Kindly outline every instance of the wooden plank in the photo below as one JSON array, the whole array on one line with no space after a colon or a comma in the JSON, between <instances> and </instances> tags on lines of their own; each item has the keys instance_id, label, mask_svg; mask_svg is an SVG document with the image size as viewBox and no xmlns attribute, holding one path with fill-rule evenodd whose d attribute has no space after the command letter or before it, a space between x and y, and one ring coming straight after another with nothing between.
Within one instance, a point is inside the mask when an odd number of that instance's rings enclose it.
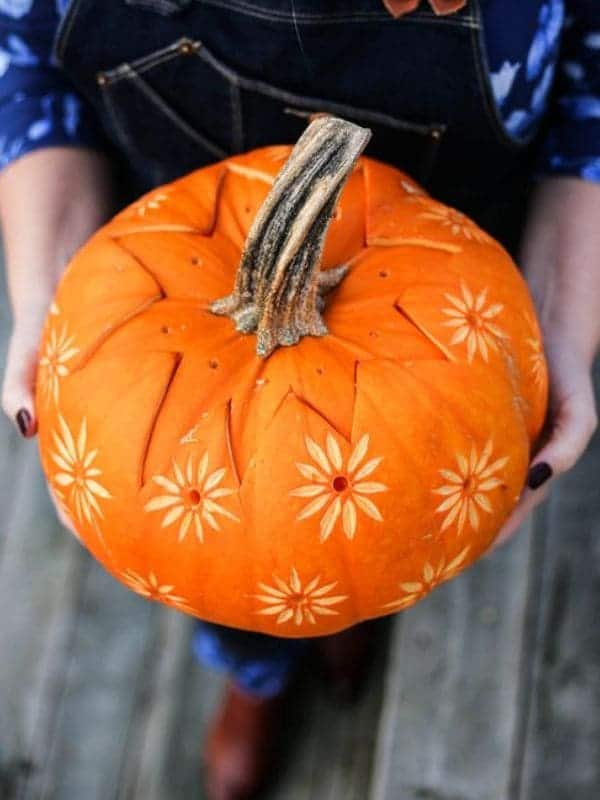
<instances>
[{"instance_id":1,"label":"wooden plank","mask_svg":"<svg viewBox=\"0 0 600 800\"><path fill-rule=\"evenodd\" d=\"M160 609L154 631L154 640L151 648L156 657L157 665L152 682L134 717L117 797L121 800L136 798L147 800L184 800L191 797L201 798L200 773L200 745L202 736L218 703L223 681L217 673L205 670L198 664L191 653L190 641L195 621L175 611Z\"/></svg>"},{"instance_id":2,"label":"wooden plank","mask_svg":"<svg viewBox=\"0 0 600 800\"><path fill-rule=\"evenodd\" d=\"M426 600L396 617L377 744L370 800L502 800L509 797L513 742L517 728L521 645L526 615L530 544L529 523L511 543L478 563L472 570L433 592Z\"/></svg>"},{"instance_id":3,"label":"wooden plank","mask_svg":"<svg viewBox=\"0 0 600 800\"><path fill-rule=\"evenodd\" d=\"M0 507L2 511L2 524L0 528L0 560L2 556L2 550L11 526L10 522L15 512L15 480L24 468L24 461L28 448L24 447L14 424L0 411ZM0 292L0 377L3 381L9 335L12 323L6 292ZM0 276L4 279L2 265L2 255L0 250Z\"/></svg>"},{"instance_id":4,"label":"wooden plank","mask_svg":"<svg viewBox=\"0 0 600 800\"><path fill-rule=\"evenodd\" d=\"M46 741L46 758L28 782L22 797L33 800L105 800L116 796L133 713L139 697L147 691L147 681L155 667L149 651L152 633L154 607L119 584L95 562L90 564L81 593L74 630L55 715L55 721Z\"/></svg>"},{"instance_id":5,"label":"wooden plank","mask_svg":"<svg viewBox=\"0 0 600 800\"><path fill-rule=\"evenodd\" d=\"M600 614L600 436L596 435L585 456L573 471L563 477L553 493L546 511L545 525L540 525L536 536L535 566L539 587L537 613L526 655L533 668L528 696L530 704L518 773L515 780L515 796L525 800L563 799L594 800L600 795L600 637L597 632ZM600 397L600 363L596 370L596 395Z\"/></svg>"},{"instance_id":6,"label":"wooden plank","mask_svg":"<svg viewBox=\"0 0 600 800\"><path fill-rule=\"evenodd\" d=\"M54 677L62 671L63 659L69 636L71 612L77 594L83 567L81 548L58 524L42 478L35 446L21 441L20 446L26 451L22 472L12 477L10 489L14 497L14 513L8 522L8 532L0 565L0 655L0 773L10 776L7 781L9 796L17 796L26 774L25 766L29 765L35 770L43 756L44 743L40 741L39 732L49 726L53 715Z\"/></svg>"},{"instance_id":7,"label":"wooden plank","mask_svg":"<svg viewBox=\"0 0 600 800\"><path fill-rule=\"evenodd\" d=\"M363 800L367 795L375 735L381 704L381 691L386 661L388 620L380 620L377 625L377 639L372 656L372 664L367 683L358 701L353 704L341 705L330 695L315 654L308 651L301 665L299 679L294 683L295 697L288 711L283 747L284 759L273 786L265 794L265 800L307 800L314 798L321 800Z\"/></svg>"}]
</instances>

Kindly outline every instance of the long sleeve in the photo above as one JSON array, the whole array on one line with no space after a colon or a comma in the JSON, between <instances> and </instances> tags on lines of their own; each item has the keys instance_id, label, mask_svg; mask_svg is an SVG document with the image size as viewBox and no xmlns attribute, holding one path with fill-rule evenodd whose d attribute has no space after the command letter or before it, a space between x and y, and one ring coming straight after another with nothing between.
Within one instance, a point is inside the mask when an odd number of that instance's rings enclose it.
<instances>
[{"instance_id":1,"label":"long sleeve","mask_svg":"<svg viewBox=\"0 0 600 800\"><path fill-rule=\"evenodd\" d=\"M99 125L91 108L78 96L62 73L52 62L52 43L63 11L67 3L63 0L0 0L0 169L19 157L36 149L53 146L80 146L103 149L104 139Z\"/></svg>"},{"instance_id":2,"label":"long sleeve","mask_svg":"<svg viewBox=\"0 0 600 800\"><path fill-rule=\"evenodd\" d=\"M552 174L575 175L591 181L600 181L600 8L598 0L570 0L566 5L567 14L562 39L558 75L550 111L549 128L544 144L537 174Z\"/></svg>"}]
</instances>

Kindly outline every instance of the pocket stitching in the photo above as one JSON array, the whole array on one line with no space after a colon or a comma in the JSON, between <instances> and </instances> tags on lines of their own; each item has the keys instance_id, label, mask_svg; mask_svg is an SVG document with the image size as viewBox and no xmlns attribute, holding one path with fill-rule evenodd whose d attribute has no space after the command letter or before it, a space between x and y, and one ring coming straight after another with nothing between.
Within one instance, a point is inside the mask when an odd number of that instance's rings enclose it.
<instances>
[{"instance_id":1,"label":"pocket stitching","mask_svg":"<svg viewBox=\"0 0 600 800\"><path fill-rule=\"evenodd\" d=\"M185 134L191 140L202 147L219 160L227 157L227 152L209 140L191 126L154 91L134 69L128 64L123 76L128 78L133 86L163 115L177 128ZM130 136L122 125L115 101L108 90L114 85L114 81L112 84L104 83L102 96L116 131L128 150L135 150Z\"/></svg>"},{"instance_id":2,"label":"pocket stitching","mask_svg":"<svg viewBox=\"0 0 600 800\"><path fill-rule=\"evenodd\" d=\"M385 125L396 129L423 135L429 135L433 129L444 132L447 126L440 122L420 123L410 122L393 117L387 114L345 104L340 102L294 94L261 81L247 78L237 73L217 59L199 40L195 40L196 49L194 55L206 62L226 78L237 86L247 90L257 92L287 104L298 105L308 108L316 108L337 113L343 116L347 113L373 123Z\"/></svg>"}]
</instances>

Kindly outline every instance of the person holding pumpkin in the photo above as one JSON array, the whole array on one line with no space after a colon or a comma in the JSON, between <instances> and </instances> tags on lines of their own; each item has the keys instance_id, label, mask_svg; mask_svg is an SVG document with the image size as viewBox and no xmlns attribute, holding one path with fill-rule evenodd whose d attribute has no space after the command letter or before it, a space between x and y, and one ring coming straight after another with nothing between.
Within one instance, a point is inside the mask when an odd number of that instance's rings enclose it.
<instances>
[{"instance_id":1,"label":"person holding pumpkin","mask_svg":"<svg viewBox=\"0 0 600 800\"><path fill-rule=\"evenodd\" d=\"M374 130L369 153L414 175L436 197L470 215L517 257L538 308L551 375L550 408L545 439L532 461L526 489L497 541L505 541L549 491L552 480L576 464L597 425L591 368L600 340L600 227L597 223L600 193L600 33L594 0L539 0L525 5L514 0L319 0L263 0L192 3L187 0L0 0L0 204L14 322L3 389L3 408L25 438L35 436L37 423L33 392L40 331L57 282L69 258L115 210L140 193L230 154L269 144L294 142L312 114L327 113L349 118ZM307 651L309 640L272 637L199 622L193 646L200 661L229 673L228 690L205 749L210 796L216 800L250 797L266 775L291 678ZM342 696L354 697L364 675L372 642L372 626L364 624L318 642L336 689Z\"/></svg>"}]
</instances>

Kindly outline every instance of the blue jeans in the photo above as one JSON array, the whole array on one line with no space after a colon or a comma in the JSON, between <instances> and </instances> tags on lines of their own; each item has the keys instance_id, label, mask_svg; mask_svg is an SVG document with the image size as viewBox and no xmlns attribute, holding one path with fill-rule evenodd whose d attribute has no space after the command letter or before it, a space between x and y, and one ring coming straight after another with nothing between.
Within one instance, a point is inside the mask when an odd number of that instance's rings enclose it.
<instances>
[{"instance_id":1,"label":"blue jeans","mask_svg":"<svg viewBox=\"0 0 600 800\"><path fill-rule=\"evenodd\" d=\"M194 632L192 644L194 654L200 663L209 668L227 673L239 687L248 693L264 698L275 696L285 688L292 674L299 657L308 645L310 639L274 637L264 634L234 629L213 623L198 621Z\"/></svg>"}]
</instances>

